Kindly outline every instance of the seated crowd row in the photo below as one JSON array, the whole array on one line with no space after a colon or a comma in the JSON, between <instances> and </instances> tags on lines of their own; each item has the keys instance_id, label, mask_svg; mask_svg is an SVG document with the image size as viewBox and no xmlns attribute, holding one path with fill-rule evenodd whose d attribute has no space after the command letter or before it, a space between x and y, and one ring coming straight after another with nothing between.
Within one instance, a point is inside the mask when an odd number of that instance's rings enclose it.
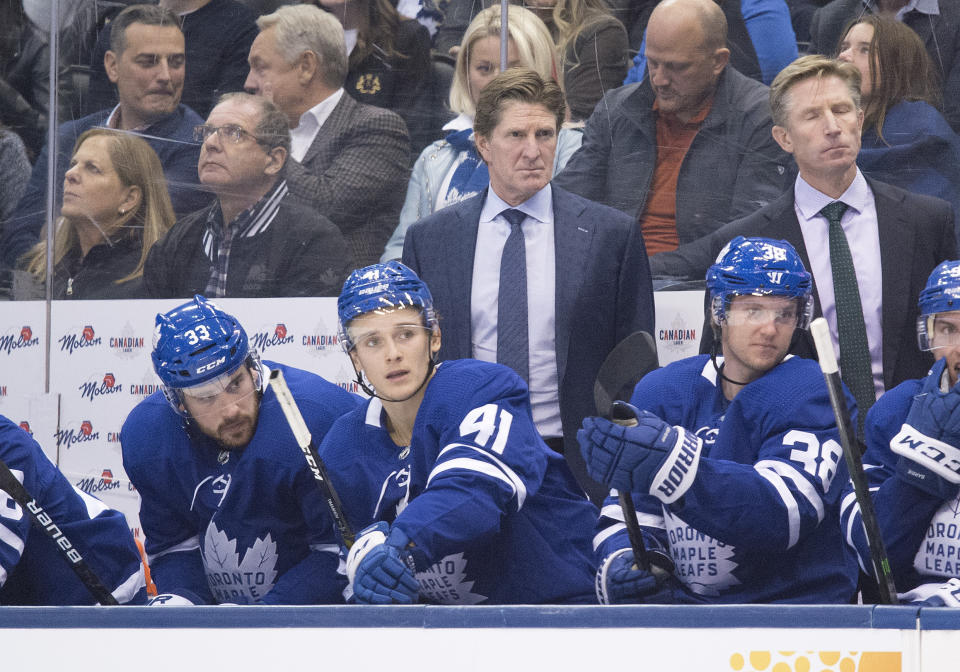
<instances>
[{"instance_id":1,"label":"seated crowd row","mask_svg":"<svg viewBox=\"0 0 960 672\"><path fill-rule=\"evenodd\" d=\"M489 184L489 168L475 146L473 119L478 94L500 67L500 7L480 11L463 31L446 106L421 85L405 80L415 59L387 60L379 46L381 3L350 2L321 10L308 3L287 6L257 19L242 6L230 15L219 0L178 16L162 6L136 4L120 12L101 32L93 58L95 77L86 101L102 109L60 127L56 166L55 203L54 298L184 297L196 292L216 296L335 295L350 268L401 257L409 226L437 210L481 193ZM703 2L665 2L645 14L638 83L616 88L623 71L584 59L600 43L621 54L628 47L608 36L611 17L589 4L556 2L549 11L509 7L507 63L560 79L568 101L552 171L560 187L630 214L642 232L653 276L700 279L713 258L709 236L727 223L749 215L789 191L798 169L794 156L776 140L766 85L796 54L795 48L755 79L740 73L743 33L737 26L757 20L750 10ZM942 52L933 60L909 20L913 10L892 19L884 2L854 19L835 44L838 56L859 69L864 117L858 163L866 177L949 201L960 213L960 140L939 109L950 115L952 77ZM0 261L14 271L13 298L43 296L48 151L41 148L31 171L12 134L4 134ZM164 180L154 165L110 166L134 197L106 213L98 198L74 193L85 189L75 168L84 131L102 126L143 138L158 155ZM208 82L215 61L196 44L212 45L213 9L250 23L248 48L217 71L234 85ZM444 125L445 137L426 146L410 170L411 146L420 149L440 131L423 129L422 106L455 117ZM266 102L212 94L240 87L272 103L287 120L289 140ZM401 18L396 48L405 34L430 34L419 22ZM234 128L238 108L253 125ZM227 165L256 159L257 170ZM161 206L166 185L174 214ZM377 95L365 99L367 84Z\"/></svg>"}]
</instances>

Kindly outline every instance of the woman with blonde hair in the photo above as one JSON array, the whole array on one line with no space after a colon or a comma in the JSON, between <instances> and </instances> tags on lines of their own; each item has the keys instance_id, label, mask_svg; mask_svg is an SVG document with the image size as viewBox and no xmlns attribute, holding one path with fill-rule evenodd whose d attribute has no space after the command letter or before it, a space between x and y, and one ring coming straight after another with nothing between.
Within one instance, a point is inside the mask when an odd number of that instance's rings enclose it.
<instances>
[{"instance_id":1,"label":"woman with blonde hair","mask_svg":"<svg viewBox=\"0 0 960 672\"><path fill-rule=\"evenodd\" d=\"M448 136L433 143L422 152L414 165L398 227L387 244L381 259L385 261L401 258L406 230L415 222L442 208L481 193L489 185L489 174L474 145L472 128L476 102L480 92L500 71L500 7L496 4L477 14L466 30L458 53L449 99L450 109L459 115L443 127ZM544 79L558 80L557 56L553 41L545 24L530 11L518 6L510 6L508 13L508 67L524 67L534 70ZM581 144L582 130L563 128L559 133L553 170L555 176Z\"/></svg>"},{"instance_id":2,"label":"woman with blonde hair","mask_svg":"<svg viewBox=\"0 0 960 672\"><path fill-rule=\"evenodd\" d=\"M141 138L135 135L103 128L94 128L83 133L75 144L69 168L65 175L63 202L54 235L53 254L54 273L51 294L54 299L101 299L145 297L142 287L143 265L150 247L173 225L175 218L161 164L154 150ZM46 273L48 249L45 237L20 259L20 265L42 283Z\"/></svg>"}]
</instances>

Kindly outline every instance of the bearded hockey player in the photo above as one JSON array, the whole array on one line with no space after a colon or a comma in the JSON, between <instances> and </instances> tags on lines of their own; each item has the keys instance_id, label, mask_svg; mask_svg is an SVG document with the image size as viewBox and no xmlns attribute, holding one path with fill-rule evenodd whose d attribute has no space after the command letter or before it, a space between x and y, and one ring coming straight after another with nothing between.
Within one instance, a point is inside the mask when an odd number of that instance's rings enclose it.
<instances>
[{"instance_id":1,"label":"bearded hockey player","mask_svg":"<svg viewBox=\"0 0 960 672\"><path fill-rule=\"evenodd\" d=\"M960 261L946 261L935 268L919 297L918 339L920 350L932 351L937 361L926 378L907 381L887 392L868 412L865 429L867 449L863 462L873 496L878 522L901 601L960 607L960 524L960 390L957 386L960 369ZM860 513L851 488L843 501L843 530L857 550L862 569L873 574Z\"/></svg>"},{"instance_id":2,"label":"bearded hockey player","mask_svg":"<svg viewBox=\"0 0 960 672\"><path fill-rule=\"evenodd\" d=\"M470 360L435 362L442 338L430 291L412 270L395 261L356 270L347 280L338 301L341 341L352 359L360 382L373 397L364 405L341 418L328 433L320 452L354 529L365 527L346 559L350 590L356 602L378 604L427 602L448 604L567 603L593 602L590 538L597 512L578 487L562 457L547 448L533 425L527 386L512 369L496 364Z\"/></svg>"},{"instance_id":3,"label":"bearded hockey player","mask_svg":"<svg viewBox=\"0 0 960 672\"><path fill-rule=\"evenodd\" d=\"M339 541L327 509L273 391L264 386L271 368L281 369L313 436L319 442L336 418L355 407L359 399L314 374L260 359L237 320L200 296L157 318L152 360L163 389L136 406L123 425L121 436L124 468L142 498L140 514L152 576L161 595L152 601L157 604L305 604L342 602L343 579L336 572L339 562Z\"/></svg>"},{"instance_id":4,"label":"bearded hockey player","mask_svg":"<svg viewBox=\"0 0 960 672\"><path fill-rule=\"evenodd\" d=\"M649 374L636 386L631 402L638 424L629 428L600 418L588 418L577 436L592 476L616 489L628 489L633 495L652 570L637 569L616 499L607 499L594 543L599 563L596 579L598 597L602 603L846 603L855 595L857 565L841 534L838 519L841 492L848 479L826 385L815 361L786 356L795 330L808 327L812 311L811 279L795 250L785 241L737 237L725 248L706 275L715 337L714 354L686 358Z\"/></svg>"}]
</instances>

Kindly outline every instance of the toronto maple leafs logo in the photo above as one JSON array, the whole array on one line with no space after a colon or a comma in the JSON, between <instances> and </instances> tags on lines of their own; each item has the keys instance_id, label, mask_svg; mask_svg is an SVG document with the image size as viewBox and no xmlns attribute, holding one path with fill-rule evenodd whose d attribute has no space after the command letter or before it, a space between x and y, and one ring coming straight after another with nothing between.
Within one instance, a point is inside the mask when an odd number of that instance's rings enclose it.
<instances>
[{"instance_id":1,"label":"toronto maple leafs logo","mask_svg":"<svg viewBox=\"0 0 960 672\"><path fill-rule=\"evenodd\" d=\"M467 567L467 560L462 553L448 555L424 571L416 573L416 577L420 585L420 594L429 602L444 604L459 604L464 605L477 604L486 600L486 596L471 592L475 581L466 579Z\"/></svg>"},{"instance_id":2,"label":"toronto maple leafs logo","mask_svg":"<svg viewBox=\"0 0 960 672\"><path fill-rule=\"evenodd\" d=\"M204 539L202 554L208 583L217 603L256 604L273 588L276 578L277 546L268 532L263 538L257 538L252 547L246 549L242 559L237 551L237 540L231 538L217 527L215 522L211 521L208 525Z\"/></svg>"},{"instance_id":3,"label":"toronto maple leafs logo","mask_svg":"<svg viewBox=\"0 0 960 672\"><path fill-rule=\"evenodd\" d=\"M741 583L732 573L738 566L734 559L735 549L732 545L726 544L692 527L664 507L664 521L666 525L670 549L675 565L676 574L691 591L701 595L718 596L728 588Z\"/></svg>"},{"instance_id":4,"label":"toronto maple leafs logo","mask_svg":"<svg viewBox=\"0 0 960 672\"><path fill-rule=\"evenodd\" d=\"M409 464L398 471L392 471L384 480L380 496L375 508L375 518L391 522L404 510L410 499L410 469Z\"/></svg>"}]
</instances>

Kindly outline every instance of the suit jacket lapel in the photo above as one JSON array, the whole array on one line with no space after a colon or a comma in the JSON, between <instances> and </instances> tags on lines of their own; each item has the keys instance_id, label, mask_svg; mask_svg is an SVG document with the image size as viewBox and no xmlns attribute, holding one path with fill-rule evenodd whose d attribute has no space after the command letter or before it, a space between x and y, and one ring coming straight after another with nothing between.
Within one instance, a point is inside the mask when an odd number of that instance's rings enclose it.
<instances>
[{"instance_id":1,"label":"suit jacket lapel","mask_svg":"<svg viewBox=\"0 0 960 672\"><path fill-rule=\"evenodd\" d=\"M342 134L342 129L349 121L356 103L345 90L341 98L322 126L305 154L301 163L307 166L319 157L321 163L326 163L332 148L339 144Z\"/></svg>"},{"instance_id":2,"label":"suit jacket lapel","mask_svg":"<svg viewBox=\"0 0 960 672\"><path fill-rule=\"evenodd\" d=\"M556 186L552 186L554 218L555 258L555 342L558 372L558 381L562 387L570 339L572 314L584 279L587 262L591 257L596 223L581 216L584 208Z\"/></svg>"},{"instance_id":3,"label":"suit jacket lapel","mask_svg":"<svg viewBox=\"0 0 960 672\"><path fill-rule=\"evenodd\" d=\"M867 180L873 192L877 216L882 270L887 269L882 275L882 358L885 388L890 389L898 352L901 347L916 347L912 344L902 344L899 339L903 332L902 323L903 317L911 313L909 292L905 290L903 274L888 271L912 263L914 247L913 227L905 217L906 213L899 199L891 195L881 184Z\"/></svg>"},{"instance_id":4,"label":"suit jacket lapel","mask_svg":"<svg viewBox=\"0 0 960 672\"><path fill-rule=\"evenodd\" d=\"M472 295L472 282L480 213L486 198L486 191L459 205L450 208L456 215L456 221L452 222L453 235L443 236L444 243L451 246L445 255L446 261L444 265L447 280L440 286L452 288L463 288L464 293L449 297L443 304L449 312L449 324L467 325L465 329L461 329L449 334L454 344L453 351L458 358L469 358L473 356L471 335L472 331L471 309ZM444 340L448 339L448 334L444 333Z\"/></svg>"}]
</instances>

